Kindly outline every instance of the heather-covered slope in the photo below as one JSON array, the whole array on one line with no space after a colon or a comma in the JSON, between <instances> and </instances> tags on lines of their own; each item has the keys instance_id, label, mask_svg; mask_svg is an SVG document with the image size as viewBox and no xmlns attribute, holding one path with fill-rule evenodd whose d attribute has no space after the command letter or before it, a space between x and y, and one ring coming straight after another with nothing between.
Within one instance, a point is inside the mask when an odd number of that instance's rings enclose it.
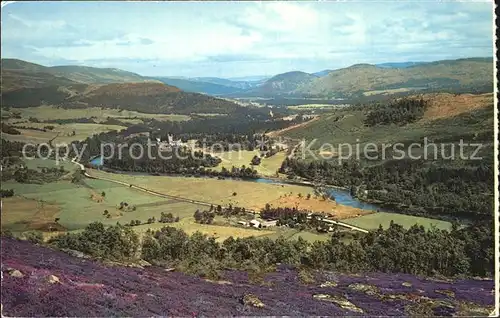
<instances>
[{"instance_id":1,"label":"heather-covered slope","mask_svg":"<svg viewBox=\"0 0 500 318\"><path fill-rule=\"evenodd\" d=\"M492 291L495 284L490 280L472 280L438 281L407 275L382 274L348 275L328 273L316 276L316 283L302 284L295 271L283 267L276 272L268 275L262 285L249 284L247 273L234 271L225 273L224 281L212 282L175 272L167 272L160 268L148 267L144 269L125 267L111 267L86 259L73 257L59 251L33 245L27 242L2 238L2 295L3 315L12 316L148 316L167 315L171 316L288 315L298 316L307 315L370 315L447 315L456 314L482 316L489 314L493 310L494 297Z\"/></svg>"}]
</instances>

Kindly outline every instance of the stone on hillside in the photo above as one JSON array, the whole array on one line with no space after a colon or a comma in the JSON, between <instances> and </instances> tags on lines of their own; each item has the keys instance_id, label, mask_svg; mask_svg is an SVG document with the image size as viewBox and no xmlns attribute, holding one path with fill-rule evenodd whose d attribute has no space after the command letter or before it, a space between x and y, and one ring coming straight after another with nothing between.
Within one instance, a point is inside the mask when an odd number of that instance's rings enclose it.
<instances>
[{"instance_id":1,"label":"stone on hillside","mask_svg":"<svg viewBox=\"0 0 500 318\"><path fill-rule=\"evenodd\" d=\"M321 284L320 287L324 288L331 287L337 287L337 283L335 282L330 281L326 281L326 282Z\"/></svg>"},{"instance_id":2,"label":"stone on hillside","mask_svg":"<svg viewBox=\"0 0 500 318\"><path fill-rule=\"evenodd\" d=\"M24 277L24 274L22 273L18 270L17 270L14 269L9 272L9 275L13 277L20 278Z\"/></svg>"},{"instance_id":3,"label":"stone on hillside","mask_svg":"<svg viewBox=\"0 0 500 318\"><path fill-rule=\"evenodd\" d=\"M256 296L252 294L245 294L242 301L244 305L253 306L259 308L265 307L264 306L264 305L257 296Z\"/></svg>"},{"instance_id":4,"label":"stone on hillside","mask_svg":"<svg viewBox=\"0 0 500 318\"><path fill-rule=\"evenodd\" d=\"M364 311L346 299L340 296L324 294L315 294L317 295L313 295L313 298L318 300L331 302L334 303L340 307L347 310L360 313L364 313Z\"/></svg>"},{"instance_id":5,"label":"stone on hillside","mask_svg":"<svg viewBox=\"0 0 500 318\"><path fill-rule=\"evenodd\" d=\"M151 266L151 262L150 264L148 261L141 259L138 262L139 265L143 267Z\"/></svg>"},{"instance_id":6,"label":"stone on hillside","mask_svg":"<svg viewBox=\"0 0 500 318\"><path fill-rule=\"evenodd\" d=\"M355 283L348 286L351 289L362 292L366 293L368 295L375 295L379 293L379 291L377 287L375 286L364 284L359 283Z\"/></svg>"},{"instance_id":7,"label":"stone on hillside","mask_svg":"<svg viewBox=\"0 0 500 318\"><path fill-rule=\"evenodd\" d=\"M60 281L58 277L54 275L49 275L47 278L47 282L52 283L50 284L60 283Z\"/></svg>"}]
</instances>

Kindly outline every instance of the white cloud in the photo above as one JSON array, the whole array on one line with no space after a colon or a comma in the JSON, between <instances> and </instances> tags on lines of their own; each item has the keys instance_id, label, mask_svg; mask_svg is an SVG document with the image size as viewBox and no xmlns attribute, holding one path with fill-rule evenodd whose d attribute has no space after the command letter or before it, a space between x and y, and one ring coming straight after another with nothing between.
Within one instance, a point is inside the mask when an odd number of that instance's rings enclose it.
<instances>
[{"instance_id":1,"label":"white cloud","mask_svg":"<svg viewBox=\"0 0 500 318\"><path fill-rule=\"evenodd\" d=\"M464 54L484 55L491 51L491 33L491 8L490 4L464 3L419 3L413 2L393 3L343 2L257 2L221 3L213 2L183 3L124 3L75 3L49 4L58 10L41 10L47 5L40 3L9 6L7 14L2 11L2 53L41 62L74 61L112 65L140 69L139 61L150 61L180 75L187 69L201 69L227 73L233 72L232 76L246 75L247 70L259 75L268 70L287 71L293 68L307 71L344 66L360 62L381 62L416 57L431 60L446 54L460 56ZM145 65L143 73L157 72ZM442 51L437 55L436 47Z\"/></svg>"}]
</instances>

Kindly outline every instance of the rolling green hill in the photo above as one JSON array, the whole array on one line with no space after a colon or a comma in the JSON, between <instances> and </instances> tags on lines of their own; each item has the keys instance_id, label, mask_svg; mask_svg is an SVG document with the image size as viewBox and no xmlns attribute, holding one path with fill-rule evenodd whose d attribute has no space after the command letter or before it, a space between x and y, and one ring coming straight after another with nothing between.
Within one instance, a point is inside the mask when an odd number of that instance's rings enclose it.
<instances>
[{"instance_id":1,"label":"rolling green hill","mask_svg":"<svg viewBox=\"0 0 500 318\"><path fill-rule=\"evenodd\" d=\"M133 82L137 82L152 81L138 74L114 68L100 68L81 66L76 66L70 65L68 66L56 66L48 68L50 72L66 77L74 81L84 83L110 83Z\"/></svg>"},{"instance_id":2,"label":"rolling green hill","mask_svg":"<svg viewBox=\"0 0 500 318\"><path fill-rule=\"evenodd\" d=\"M329 72L327 76L315 79L299 87L291 93L298 94L320 96L340 96L345 95L350 96L358 94L380 94L406 90L412 91L423 90L446 90L455 89L472 90L476 89L481 90L488 88L493 92L493 58L471 58L458 60L440 61L402 68L385 68L367 64L354 65L350 67Z\"/></svg>"},{"instance_id":3,"label":"rolling green hill","mask_svg":"<svg viewBox=\"0 0 500 318\"><path fill-rule=\"evenodd\" d=\"M46 86L62 86L80 83L90 84L95 83L99 84L112 83L135 82L149 82L153 80L134 73L112 68L100 68L70 65L68 66L59 66L49 67L16 59L1 59L2 79L2 92L10 91L22 88L36 88Z\"/></svg>"},{"instance_id":4,"label":"rolling green hill","mask_svg":"<svg viewBox=\"0 0 500 318\"><path fill-rule=\"evenodd\" d=\"M493 58L469 58L467 59L449 60L421 63L386 63L378 65L366 64L358 64L345 68L334 70L327 70L311 74L296 71L277 75L269 79L260 86L246 91L239 95L270 97L282 96L328 98L359 98L378 95L389 95L416 92L445 92L480 93L493 91Z\"/></svg>"}]
</instances>

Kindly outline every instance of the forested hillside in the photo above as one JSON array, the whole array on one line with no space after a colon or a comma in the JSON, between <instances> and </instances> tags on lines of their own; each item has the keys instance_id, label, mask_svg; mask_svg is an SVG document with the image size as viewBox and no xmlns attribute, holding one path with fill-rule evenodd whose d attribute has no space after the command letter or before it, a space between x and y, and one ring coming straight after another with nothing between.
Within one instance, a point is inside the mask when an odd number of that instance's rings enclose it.
<instances>
[{"instance_id":1,"label":"forested hillside","mask_svg":"<svg viewBox=\"0 0 500 318\"><path fill-rule=\"evenodd\" d=\"M234 112L241 107L232 102L200 94L182 92L178 88L158 83L130 83L126 84L91 85L81 84L71 85L62 87L58 86L48 86L33 88L28 88L2 93L2 105L17 108L45 105L51 105L69 108L102 107L132 110L148 113L161 113L165 114L172 113L182 114L197 113L214 113L225 114Z\"/></svg>"}]
</instances>

